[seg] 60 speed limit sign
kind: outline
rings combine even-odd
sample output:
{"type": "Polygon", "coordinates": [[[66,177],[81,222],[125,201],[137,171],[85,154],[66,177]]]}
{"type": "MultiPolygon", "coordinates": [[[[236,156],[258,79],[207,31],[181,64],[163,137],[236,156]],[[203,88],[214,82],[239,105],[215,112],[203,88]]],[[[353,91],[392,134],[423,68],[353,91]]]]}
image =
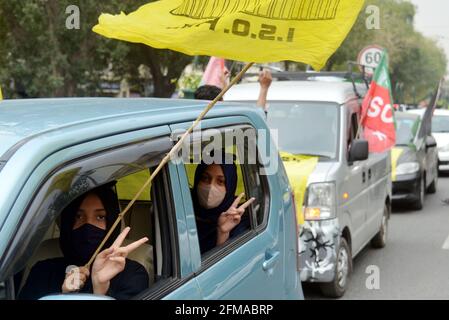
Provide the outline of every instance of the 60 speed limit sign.
{"type": "Polygon", "coordinates": [[[366,67],[365,68],[365,72],[371,76],[374,72],[375,68],[377,68],[381,60],[382,54],[384,49],[381,47],[376,45],[372,45],[366,47],[359,53],[357,62],[359,65],[361,69],[362,72],[363,70],[362,66],[366,67]]]}

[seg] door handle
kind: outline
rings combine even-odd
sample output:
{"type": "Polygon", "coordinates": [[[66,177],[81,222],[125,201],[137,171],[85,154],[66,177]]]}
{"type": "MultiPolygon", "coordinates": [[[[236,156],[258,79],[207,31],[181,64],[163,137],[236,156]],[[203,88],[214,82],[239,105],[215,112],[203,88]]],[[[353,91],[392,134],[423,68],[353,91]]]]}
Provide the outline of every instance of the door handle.
{"type": "Polygon", "coordinates": [[[366,173],[364,170],[362,173],[362,182],[365,183],[366,181],[366,173]]]}
{"type": "Polygon", "coordinates": [[[264,262],[263,263],[262,267],[264,271],[268,271],[271,269],[273,269],[280,257],[280,252],[278,251],[272,253],[266,252],[266,257],[264,262]]]}
{"type": "Polygon", "coordinates": [[[370,168],[368,171],[368,180],[371,180],[372,174],[372,172],[370,168]]]}

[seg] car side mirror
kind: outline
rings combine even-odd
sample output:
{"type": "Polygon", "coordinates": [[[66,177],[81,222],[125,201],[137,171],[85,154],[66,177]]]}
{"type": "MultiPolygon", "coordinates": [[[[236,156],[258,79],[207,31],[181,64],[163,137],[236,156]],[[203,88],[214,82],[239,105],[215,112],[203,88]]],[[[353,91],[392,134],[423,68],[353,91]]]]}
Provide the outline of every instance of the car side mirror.
{"type": "Polygon", "coordinates": [[[369,156],[369,148],[368,141],[366,140],[354,140],[351,145],[351,147],[349,151],[349,157],[348,162],[352,163],[356,161],[360,161],[367,160],[369,156]]]}
{"type": "Polygon", "coordinates": [[[56,294],[45,296],[39,299],[40,300],[52,300],[62,301],[83,300],[115,300],[114,298],[107,296],[91,294],[69,293],[71,294],[56,294]]]}
{"type": "Polygon", "coordinates": [[[426,139],[426,147],[427,149],[436,147],[437,145],[437,143],[434,137],[432,136],[427,136],[426,139]]]}

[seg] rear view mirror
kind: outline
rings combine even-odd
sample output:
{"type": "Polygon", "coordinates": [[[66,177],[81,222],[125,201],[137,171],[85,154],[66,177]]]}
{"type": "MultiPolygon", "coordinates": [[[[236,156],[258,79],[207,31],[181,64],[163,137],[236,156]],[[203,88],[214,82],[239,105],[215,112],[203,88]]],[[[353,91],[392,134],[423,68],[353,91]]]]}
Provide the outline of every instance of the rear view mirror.
{"type": "Polygon", "coordinates": [[[432,136],[427,136],[426,139],[426,148],[433,148],[437,146],[437,143],[434,137],[432,136]]]}
{"type": "Polygon", "coordinates": [[[369,152],[368,141],[364,140],[354,140],[351,145],[351,147],[349,153],[349,157],[348,161],[351,163],[356,161],[360,161],[367,160],[369,156],[369,152]]]}

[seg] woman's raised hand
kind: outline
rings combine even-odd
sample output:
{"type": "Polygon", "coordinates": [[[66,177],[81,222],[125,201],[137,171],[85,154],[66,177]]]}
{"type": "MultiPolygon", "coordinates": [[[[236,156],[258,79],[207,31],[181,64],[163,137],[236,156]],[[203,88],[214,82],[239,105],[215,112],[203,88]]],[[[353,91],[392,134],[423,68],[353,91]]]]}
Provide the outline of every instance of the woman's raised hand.
{"type": "Polygon", "coordinates": [[[92,267],[92,280],[94,291],[93,293],[105,295],[109,288],[110,282],[115,276],[124,270],[128,254],[149,240],[145,237],[121,248],[122,244],[130,230],[127,226],[121,233],[110,248],[104,250],[97,255],[92,267]]]}
{"type": "Polygon", "coordinates": [[[217,233],[218,231],[217,240],[217,245],[220,245],[226,241],[229,237],[229,233],[240,223],[242,215],[244,214],[246,208],[250,206],[255,200],[255,198],[250,199],[244,203],[242,205],[238,206],[241,200],[245,194],[241,193],[235,200],[227,211],[221,214],[218,220],[217,233]]]}

